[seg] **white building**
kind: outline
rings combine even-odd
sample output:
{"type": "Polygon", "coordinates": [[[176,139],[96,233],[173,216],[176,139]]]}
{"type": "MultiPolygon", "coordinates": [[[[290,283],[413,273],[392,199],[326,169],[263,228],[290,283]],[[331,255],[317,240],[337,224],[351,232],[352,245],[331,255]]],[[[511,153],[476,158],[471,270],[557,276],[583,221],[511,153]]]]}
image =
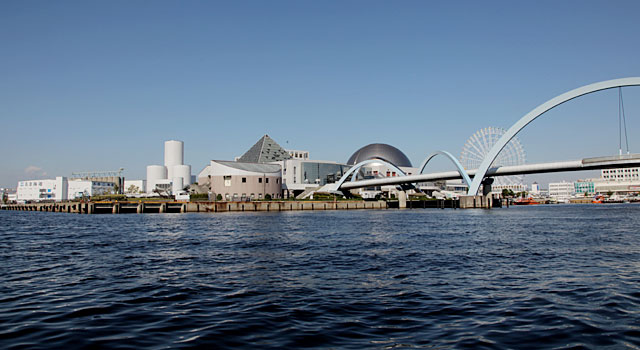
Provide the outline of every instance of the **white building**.
{"type": "Polygon", "coordinates": [[[640,175],[639,177],[640,168],[637,167],[633,168],[625,168],[609,169],[605,169],[601,170],[601,178],[606,181],[613,182],[621,182],[636,181],[640,181],[640,175]]]}
{"type": "Polygon", "coordinates": [[[146,191],[146,180],[126,180],[125,178],[124,185],[124,189],[123,189],[125,194],[135,194],[142,193],[146,191]]]}
{"type": "Polygon", "coordinates": [[[596,193],[606,194],[610,192],[621,194],[626,194],[640,192],[640,168],[634,167],[635,168],[601,169],[601,178],[593,180],[596,193]]]}
{"type": "Polygon", "coordinates": [[[17,194],[16,201],[43,201],[48,200],[55,201],[59,201],[68,199],[67,191],[68,189],[68,179],[65,177],[57,177],[54,179],[29,180],[19,181],[17,188],[17,194]]]}
{"type": "Polygon", "coordinates": [[[515,193],[521,192],[525,192],[527,188],[526,189],[526,185],[522,184],[495,184],[491,186],[491,193],[494,193],[501,194],[504,189],[510,190],[514,192],[515,193]]]}
{"type": "Polygon", "coordinates": [[[64,198],[70,200],[75,199],[95,196],[100,195],[109,194],[114,192],[114,183],[97,181],[87,180],[72,180],[68,182],[68,198],[64,198]]]}
{"type": "Polygon", "coordinates": [[[541,191],[538,183],[536,182],[535,182],[531,185],[531,189],[530,193],[533,195],[539,195],[541,191]]]}
{"type": "Polygon", "coordinates": [[[28,180],[18,182],[16,201],[60,201],[85,197],[89,197],[114,192],[115,184],[111,182],[84,180],[69,180],[65,177],[56,177],[56,179],[28,180]]]}
{"type": "Polygon", "coordinates": [[[559,202],[568,202],[570,198],[574,195],[575,191],[575,187],[573,182],[569,182],[563,181],[564,182],[553,183],[549,183],[549,197],[556,199],[559,202]]]}

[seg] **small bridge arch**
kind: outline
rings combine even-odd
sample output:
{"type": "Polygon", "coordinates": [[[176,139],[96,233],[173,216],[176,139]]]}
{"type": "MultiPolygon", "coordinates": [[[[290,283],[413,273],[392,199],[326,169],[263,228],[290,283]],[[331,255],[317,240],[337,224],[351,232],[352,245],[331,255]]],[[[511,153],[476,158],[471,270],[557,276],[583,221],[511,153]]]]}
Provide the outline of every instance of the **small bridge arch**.
{"type": "Polygon", "coordinates": [[[469,187],[471,184],[471,180],[464,168],[456,158],[450,153],[446,151],[437,151],[425,158],[420,168],[419,174],[422,174],[430,160],[439,155],[445,156],[447,158],[453,163],[456,169],[461,176],[465,184],[469,187]]]}
{"type": "Polygon", "coordinates": [[[382,159],[369,159],[356,164],[345,173],[335,185],[338,190],[349,176],[353,174],[351,181],[355,181],[357,173],[363,166],[370,164],[377,163],[381,163],[389,167],[394,170],[402,176],[406,176],[406,174],[399,168],[390,162],[382,159]]]}

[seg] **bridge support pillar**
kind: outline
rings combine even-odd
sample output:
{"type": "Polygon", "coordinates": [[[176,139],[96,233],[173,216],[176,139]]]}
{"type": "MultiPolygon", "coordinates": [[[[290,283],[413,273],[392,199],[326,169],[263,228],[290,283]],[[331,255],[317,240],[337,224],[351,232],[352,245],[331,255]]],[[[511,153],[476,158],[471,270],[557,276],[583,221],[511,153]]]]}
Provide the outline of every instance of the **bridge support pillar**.
{"type": "Polygon", "coordinates": [[[492,188],[492,184],[494,181],[494,179],[492,178],[486,178],[482,181],[483,191],[483,196],[489,196],[491,192],[492,188]]]}
{"type": "Polygon", "coordinates": [[[398,194],[399,208],[402,209],[407,207],[407,195],[405,191],[399,191],[398,194]]]}
{"type": "Polygon", "coordinates": [[[478,195],[474,196],[459,196],[459,208],[464,209],[469,208],[484,208],[489,209],[493,206],[492,195],[485,196],[478,195]]]}

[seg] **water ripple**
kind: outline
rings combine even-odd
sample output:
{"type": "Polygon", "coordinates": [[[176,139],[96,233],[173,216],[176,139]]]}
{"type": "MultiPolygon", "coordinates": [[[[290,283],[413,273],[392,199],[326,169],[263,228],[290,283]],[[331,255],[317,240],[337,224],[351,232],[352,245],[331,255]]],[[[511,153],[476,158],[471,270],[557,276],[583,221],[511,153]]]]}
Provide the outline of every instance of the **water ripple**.
{"type": "Polygon", "coordinates": [[[638,205],[607,206],[546,206],[485,211],[424,210],[189,214],[137,215],[72,215],[52,213],[0,212],[0,262],[0,346],[7,349],[34,348],[187,348],[198,347],[278,349],[287,348],[367,348],[592,349],[640,348],[640,241],[638,205]]]}

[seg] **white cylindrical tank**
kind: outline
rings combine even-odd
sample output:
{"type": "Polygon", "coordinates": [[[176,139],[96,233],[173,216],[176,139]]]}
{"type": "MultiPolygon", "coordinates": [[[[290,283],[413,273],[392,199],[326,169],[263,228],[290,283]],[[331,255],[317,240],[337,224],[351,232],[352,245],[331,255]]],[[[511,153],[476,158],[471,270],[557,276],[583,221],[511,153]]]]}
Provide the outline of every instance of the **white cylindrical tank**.
{"type": "Polygon", "coordinates": [[[179,177],[183,179],[183,186],[187,186],[191,184],[191,166],[189,165],[179,165],[171,167],[173,168],[173,172],[172,172],[174,177],[179,177]]]}
{"type": "Polygon", "coordinates": [[[164,166],[168,167],[185,164],[183,163],[184,157],[184,143],[181,141],[174,140],[170,140],[165,142],[164,160],[164,166]]]}
{"type": "Polygon", "coordinates": [[[149,193],[155,186],[157,181],[160,180],[167,179],[167,167],[160,165],[148,165],[147,168],[147,186],[146,191],[149,193]]]}
{"type": "Polygon", "coordinates": [[[172,180],[172,192],[174,195],[176,194],[184,189],[183,178],[179,177],[174,177],[172,180]]]}
{"type": "Polygon", "coordinates": [[[175,165],[173,166],[167,166],[167,179],[172,179],[176,176],[175,173],[175,169],[177,166],[175,165]]]}

